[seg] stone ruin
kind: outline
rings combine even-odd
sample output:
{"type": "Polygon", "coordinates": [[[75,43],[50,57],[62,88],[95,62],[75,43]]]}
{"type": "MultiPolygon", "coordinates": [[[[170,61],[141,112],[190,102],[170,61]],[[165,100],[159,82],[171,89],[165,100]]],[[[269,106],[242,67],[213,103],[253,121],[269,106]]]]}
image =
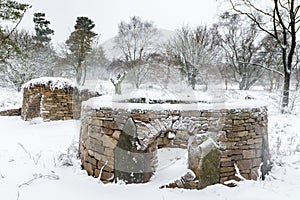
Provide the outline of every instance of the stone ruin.
{"type": "Polygon", "coordinates": [[[87,100],[92,97],[99,96],[98,94],[90,92],[87,90],[79,90],[72,81],[64,78],[48,77],[43,77],[41,78],[34,79],[28,82],[23,85],[23,98],[21,112],[21,118],[26,121],[30,120],[34,118],[41,117],[44,121],[53,120],[64,120],[79,119],[81,111],[81,102],[87,100]]]}
{"type": "MultiPolygon", "coordinates": [[[[225,183],[230,180],[240,180],[236,173],[239,168],[240,175],[247,179],[256,179],[266,174],[268,170],[269,151],[268,147],[267,118],[267,108],[263,106],[258,106],[251,108],[211,108],[179,109],[175,106],[167,109],[152,109],[136,108],[126,109],[118,104],[112,105],[100,105],[95,107],[90,105],[91,98],[82,108],[79,148],[79,154],[83,167],[90,175],[98,178],[106,183],[122,180],[128,183],[144,183],[149,181],[157,166],[157,149],[165,147],[176,147],[188,149],[188,166],[189,172],[180,179],[163,187],[195,188],[200,189],[216,183],[225,183]]],[[[158,107],[154,103],[152,107],[158,107]]]]}
{"type": "Polygon", "coordinates": [[[60,78],[46,77],[30,81],[23,86],[23,102],[21,112],[22,119],[29,120],[40,116],[44,120],[58,120],[79,119],[81,114],[81,122],[79,148],[79,155],[84,169],[92,176],[99,178],[102,182],[107,183],[123,180],[127,183],[144,183],[149,181],[157,167],[157,148],[172,147],[188,149],[188,172],[179,179],[163,187],[174,187],[194,189],[200,189],[212,184],[219,183],[225,184],[228,180],[240,180],[237,171],[246,179],[256,179],[266,174],[269,169],[268,163],[269,157],[267,125],[267,108],[263,106],[256,106],[249,108],[222,107],[213,105],[209,108],[203,108],[196,106],[181,109],[177,106],[186,102],[172,100],[167,102],[149,101],[148,107],[136,105],[146,104],[146,98],[128,100],[127,104],[120,102],[113,102],[109,105],[105,103],[101,104],[101,96],[99,106],[94,107],[89,103],[94,101],[90,98],[98,95],[85,90],[79,91],[70,80],[60,78]],[[164,108],[163,103],[174,105],[164,108]],[[90,99],[82,107],[81,102],[90,99]],[[129,104],[130,109],[126,108],[129,104]]]}

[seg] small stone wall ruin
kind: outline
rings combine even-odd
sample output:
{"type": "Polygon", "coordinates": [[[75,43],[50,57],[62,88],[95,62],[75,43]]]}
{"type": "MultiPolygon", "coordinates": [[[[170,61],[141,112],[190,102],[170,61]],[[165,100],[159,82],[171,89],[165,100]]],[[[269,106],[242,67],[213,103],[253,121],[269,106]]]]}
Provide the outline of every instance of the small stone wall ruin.
{"type": "Polygon", "coordinates": [[[79,119],[81,111],[81,102],[86,100],[92,97],[98,96],[97,94],[90,92],[86,90],[79,91],[73,82],[65,78],[47,77],[40,78],[34,79],[28,82],[23,85],[23,98],[21,112],[21,118],[26,121],[30,120],[37,117],[41,117],[44,121],[53,120],[64,120],[79,119]]]}
{"type": "Polygon", "coordinates": [[[188,148],[189,164],[188,168],[193,171],[195,177],[184,185],[177,184],[177,187],[192,188],[200,188],[217,183],[224,183],[229,180],[240,180],[236,175],[236,166],[239,170],[241,175],[247,179],[257,179],[259,175],[259,169],[264,176],[268,170],[268,162],[269,156],[267,126],[267,107],[259,106],[252,108],[234,108],[226,109],[215,108],[209,109],[181,110],[171,109],[167,110],[161,109],[127,109],[120,107],[106,106],[94,108],[86,104],[82,109],[81,125],[79,147],[79,155],[84,169],[92,176],[99,178],[105,183],[116,181],[121,179],[128,183],[138,183],[147,182],[154,173],[157,163],[157,149],[165,146],[188,148]]]}

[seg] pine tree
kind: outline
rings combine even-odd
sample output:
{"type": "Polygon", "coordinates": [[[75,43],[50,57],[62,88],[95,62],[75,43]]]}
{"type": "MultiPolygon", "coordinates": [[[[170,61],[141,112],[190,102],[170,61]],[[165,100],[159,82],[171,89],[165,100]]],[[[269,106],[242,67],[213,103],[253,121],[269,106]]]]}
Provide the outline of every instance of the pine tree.
{"type": "Polygon", "coordinates": [[[72,56],[75,60],[75,65],[73,65],[74,69],[75,69],[76,79],[77,84],[82,85],[84,85],[86,74],[86,65],[84,65],[85,60],[86,62],[87,55],[91,52],[92,48],[92,43],[94,39],[97,34],[92,31],[92,30],[95,26],[94,22],[90,19],[87,17],[77,17],[76,23],[74,27],[75,29],[71,34],[66,42],[67,47],[71,53],[71,58],[72,56]]]}
{"type": "Polygon", "coordinates": [[[0,3],[0,62],[5,62],[13,52],[17,52],[20,53],[20,51],[14,41],[10,38],[11,34],[15,31],[23,17],[25,13],[31,6],[27,4],[20,3],[16,1],[10,0],[1,0],[0,3]],[[13,28],[9,30],[7,29],[3,29],[2,23],[4,22],[11,22],[15,24],[13,28]]]}
{"type": "Polygon", "coordinates": [[[53,31],[50,27],[49,29],[50,21],[46,20],[45,17],[45,13],[34,13],[34,16],[33,21],[35,25],[35,34],[34,39],[40,44],[48,44],[51,40],[50,34],[51,35],[55,34],[54,33],[54,29],[53,31]]]}
{"type": "Polygon", "coordinates": [[[33,21],[35,26],[34,28],[35,30],[35,35],[33,36],[34,44],[34,49],[32,53],[36,56],[36,59],[42,68],[46,69],[47,73],[45,75],[49,76],[53,76],[54,72],[53,68],[55,63],[56,58],[56,54],[50,42],[52,41],[51,35],[54,35],[54,30],[50,28],[49,29],[50,21],[46,20],[45,17],[45,13],[34,13],[33,21]]]}

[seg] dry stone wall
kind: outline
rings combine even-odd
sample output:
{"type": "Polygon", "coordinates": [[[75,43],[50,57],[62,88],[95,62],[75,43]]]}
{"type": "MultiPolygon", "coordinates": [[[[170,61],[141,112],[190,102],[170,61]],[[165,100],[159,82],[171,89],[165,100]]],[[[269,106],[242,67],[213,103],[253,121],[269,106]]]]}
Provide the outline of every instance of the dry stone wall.
{"type": "MultiPolygon", "coordinates": [[[[232,179],[238,179],[235,175],[236,172],[235,165],[239,168],[241,175],[248,179],[256,179],[259,175],[258,171],[262,162],[263,164],[261,168],[264,175],[267,171],[267,161],[269,158],[267,126],[267,107],[249,108],[197,110],[154,110],[132,109],[128,110],[120,108],[93,108],[89,106],[85,106],[82,111],[79,149],[79,153],[83,168],[87,171],[89,175],[99,178],[104,182],[110,182],[115,181],[116,165],[120,166],[120,163],[116,163],[115,154],[116,149],[125,124],[130,117],[136,126],[137,141],[136,146],[139,151],[156,153],[157,148],[167,146],[174,147],[187,148],[192,145],[189,138],[209,133],[213,133],[211,137],[219,148],[214,161],[214,174],[217,169],[217,174],[214,178],[214,182],[223,183],[232,179]]],[[[189,163],[189,168],[192,169],[197,176],[194,182],[190,184],[195,188],[203,188],[203,184],[199,184],[200,179],[205,179],[206,174],[213,174],[209,172],[203,174],[203,166],[189,163]]],[[[189,152],[189,160],[195,160],[199,155],[191,152],[198,152],[199,144],[193,147],[193,151],[189,152]]],[[[152,155],[150,160],[151,166],[155,166],[156,160],[156,156],[152,155]]],[[[214,183],[205,183],[204,186],[206,186],[214,183]]],[[[154,168],[151,173],[155,172],[154,168]]]]}
{"type": "Polygon", "coordinates": [[[86,100],[92,97],[99,96],[99,95],[93,92],[89,92],[88,90],[78,90],[72,82],[67,79],[51,77],[43,77],[45,78],[34,79],[23,85],[23,97],[21,113],[21,118],[26,121],[37,117],[41,117],[44,121],[51,120],[62,120],[79,119],[81,111],[81,102],[86,100]]]}
{"type": "Polygon", "coordinates": [[[21,114],[21,108],[14,108],[16,109],[11,109],[0,111],[0,116],[20,116],[21,114]]]}

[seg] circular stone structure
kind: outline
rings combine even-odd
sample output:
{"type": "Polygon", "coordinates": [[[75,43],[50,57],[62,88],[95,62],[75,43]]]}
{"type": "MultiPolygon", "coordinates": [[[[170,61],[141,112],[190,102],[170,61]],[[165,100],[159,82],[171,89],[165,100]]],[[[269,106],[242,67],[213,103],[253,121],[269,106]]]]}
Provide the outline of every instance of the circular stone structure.
{"type": "Polygon", "coordinates": [[[202,188],[208,185],[225,182],[232,179],[239,180],[236,176],[236,167],[239,168],[240,174],[247,179],[257,179],[261,171],[264,176],[268,169],[267,165],[269,157],[267,125],[268,123],[266,107],[250,100],[238,104],[205,104],[201,103],[179,104],[157,104],[114,102],[110,96],[104,96],[90,99],[82,104],[82,111],[79,148],[79,153],[83,168],[92,176],[97,177],[106,183],[119,180],[123,180],[128,183],[136,183],[147,182],[154,173],[157,163],[157,149],[165,146],[187,148],[189,160],[188,168],[192,170],[196,177],[195,182],[191,188],[202,188]]]}
{"type": "Polygon", "coordinates": [[[23,85],[23,99],[21,113],[21,118],[26,121],[40,116],[44,120],[67,120],[72,119],[76,116],[75,112],[80,112],[80,109],[75,109],[74,99],[73,95],[76,88],[74,83],[69,80],[64,78],[50,77],[40,77],[42,78],[33,79],[23,85]]]}

